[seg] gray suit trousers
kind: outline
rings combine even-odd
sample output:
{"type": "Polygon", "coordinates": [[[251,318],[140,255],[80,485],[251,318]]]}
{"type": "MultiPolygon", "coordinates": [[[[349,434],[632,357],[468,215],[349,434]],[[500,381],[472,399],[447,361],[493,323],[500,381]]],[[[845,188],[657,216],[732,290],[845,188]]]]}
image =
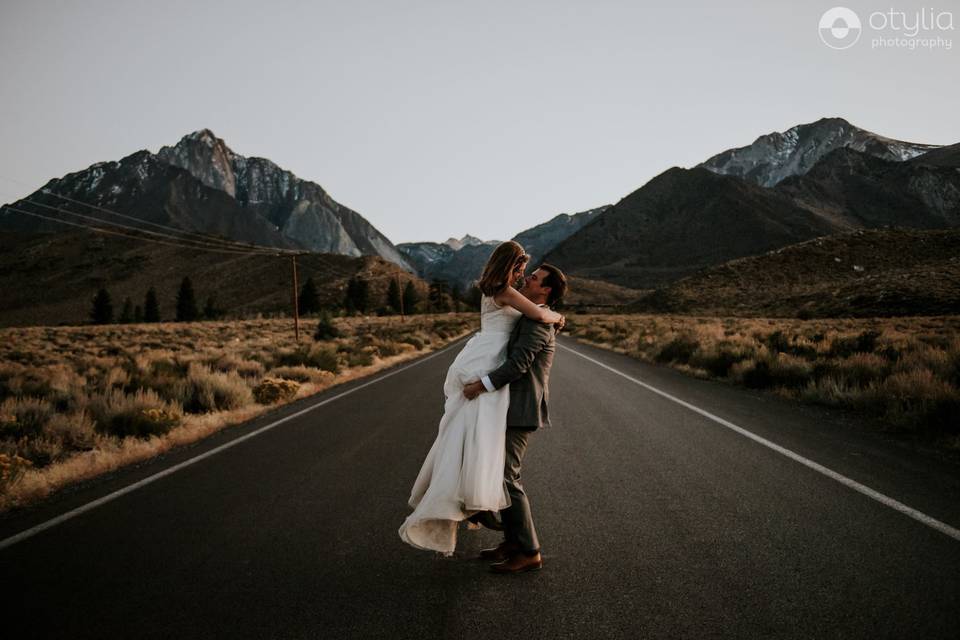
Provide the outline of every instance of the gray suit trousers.
{"type": "Polygon", "coordinates": [[[506,428],[506,450],[504,479],[512,504],[499,512],[503,523],[505,539],[518,544],[527,555],[533,555],[541,549],[535,529],[529,501],[521,483],[521,467],[531,430],[506,428]]]}

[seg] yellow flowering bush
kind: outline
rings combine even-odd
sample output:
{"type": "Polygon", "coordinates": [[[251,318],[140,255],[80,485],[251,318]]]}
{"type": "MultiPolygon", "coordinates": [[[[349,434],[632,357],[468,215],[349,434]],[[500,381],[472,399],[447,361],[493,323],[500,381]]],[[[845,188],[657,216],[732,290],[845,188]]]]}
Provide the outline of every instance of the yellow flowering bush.
{"type": "Polygon", "coordinates": [[[30,461],[16,454],[11,455],[6,453],[0,453],[0,489],[4,489],[9,486],[15,483],[28,467],[33,466],[30,461]]]}
{"type": "Polygon", "coordinates": [[[261,404],[273,404],[288,400],[295,396],[300,387],[298,382],[291,380],[276,378],[264,378],[253,390],[253,394],[256,401],[261,404]]]}

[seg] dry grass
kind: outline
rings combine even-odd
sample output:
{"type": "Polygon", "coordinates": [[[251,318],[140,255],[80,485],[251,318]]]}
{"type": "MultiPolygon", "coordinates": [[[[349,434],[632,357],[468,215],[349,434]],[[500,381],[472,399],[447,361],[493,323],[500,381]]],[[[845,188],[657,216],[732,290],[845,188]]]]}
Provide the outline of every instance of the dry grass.
{"type": "Polygon", "coordinates": [[[839,319],[808,320],[660,315],[583,315],[570,316],[567,327],[576,339],[650,362],[664,364],[702,378],[723,379],[752,388],[768,390],[785,397],[847,409],[870,415],[888,432],[920,434],[949,449],[960,450],[960,316],[932,316],[901,318],[839,319]]]}
{"type": "Polygon", "coordinates": [[[290,320],[268,319],[220,322],[113,325],[94,327],[35,327],[0,329],[0,511],[27,505],[71,483],[84,480],[202,438],[225,427],[250,420],[280,404],[305,397],[441,347],[476,328],[476,313],[409,316],[404,322],[396,317],[359,317],[335,319],[340,337],[318,342],[310,337],[317,321],[301,323],[301,343],[295,341],[290,320]]]}

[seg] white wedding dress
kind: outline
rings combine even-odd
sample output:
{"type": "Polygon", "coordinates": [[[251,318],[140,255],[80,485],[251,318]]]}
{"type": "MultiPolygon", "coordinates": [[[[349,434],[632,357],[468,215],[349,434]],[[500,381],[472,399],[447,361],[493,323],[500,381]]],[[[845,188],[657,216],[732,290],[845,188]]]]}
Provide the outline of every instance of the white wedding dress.
{"type": "Polygon", "coordinates": [[[424,462],[412,489],[409,503],[414,510],[399,529],[401,539],[415,547],[451,555],[455,548],[458,523],[479,510],[497,511],[510,505],[503,478],[505,451],[506,416],[509,404],[509,384],[493,392],[484,392],[471,402],[463,394],[463,386],[498,368],[506,360],[507,342],[515,324],[522,314],[511,306],[498,306],[491,297],[483,296],[481,300],[481,330],[469,339],[448,370],[444,384],[445,410],[440,422],[437,436],[424,462]]]}

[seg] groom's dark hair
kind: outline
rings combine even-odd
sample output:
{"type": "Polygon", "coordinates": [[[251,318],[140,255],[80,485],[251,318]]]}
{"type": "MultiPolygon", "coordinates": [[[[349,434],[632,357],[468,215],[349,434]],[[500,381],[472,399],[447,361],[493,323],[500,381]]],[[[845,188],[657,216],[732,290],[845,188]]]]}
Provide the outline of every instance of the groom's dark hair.
{"type": "Polygon", "coordinates": [[[547,304],[552,307],[561,300],[565,293],[567,288],[567,281],[565,276],[561,270],[555,266],[547,263],[543,263],[537,267],[537,270],[541,269],[547,271],[548,275],[542,281],[541,286],[550,287],[550,292],[547,300],[547,304]]]}

